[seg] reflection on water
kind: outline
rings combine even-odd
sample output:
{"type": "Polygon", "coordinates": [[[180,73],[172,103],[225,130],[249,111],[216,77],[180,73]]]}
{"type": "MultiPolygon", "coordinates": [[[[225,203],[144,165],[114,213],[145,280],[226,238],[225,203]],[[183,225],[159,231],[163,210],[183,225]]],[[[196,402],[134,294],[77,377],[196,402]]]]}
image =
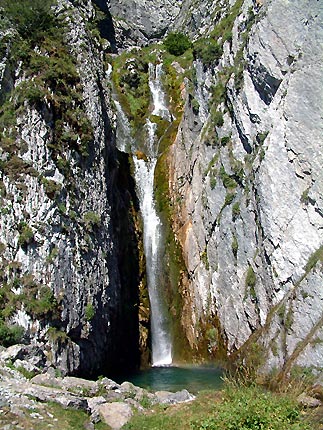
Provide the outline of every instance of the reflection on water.
{"type": "Polygon", "coordinates": [[[209,366],[203,367],[197,366],[193,367],[175,367],[154,367],[144,370],[143,370],[131,375],[122,375],[114,379],[120,383],[126,380],[133,383],[135,385],[153,391],[165,390],[175,392],[184,388],[193,393],[197,393],[198,391],[212,389],[220,389],[224,383],[221,378],[223,375],[223,371],[217,367],[209,366]]]}

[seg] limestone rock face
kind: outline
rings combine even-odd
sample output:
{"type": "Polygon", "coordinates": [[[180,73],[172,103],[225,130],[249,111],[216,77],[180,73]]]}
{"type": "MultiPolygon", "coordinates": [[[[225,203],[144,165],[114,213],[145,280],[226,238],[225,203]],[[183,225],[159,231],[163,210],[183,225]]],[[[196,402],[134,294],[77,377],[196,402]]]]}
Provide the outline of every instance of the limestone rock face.
{"type": "MultiPolygon", "coordinates": [[[[199,321],[213,321],[217,328],[216,339],[209,339],[209,350],[217,351],[220,344],[225,345],[229,353],[241,348],[253,333],[256,342],[266,353],[268,367],[297,364],[318,367],[323,355],[321,298],[319,283],[322,278],[322,160],[322,84],[323,80],[321,51],[323,36],[321,27],[322,7],[317,3],[302,2],[268,1],[263,4],[245,1],[234,22],[231,40],[223,44],[223,55],[219,61],[206,67],[197,59],[194,64],[196,72],[193,96],[198,102],[199,111],[194,113],[191,104],[187,103],[183,119],[169,159],[174,210],[177,214],[174,229],[182,247],[186,266],[191,280],[186,300],[194,305],[189,307],[191,322],[186,332],[193,346],[203,334],[197,328],[199,321]],[[229,78],[217,110],[222,113],[223,122],[216,124],[209,109],[215,87],[226,74],[229,78]],[[232,75],[227,70],[232,66],[236,67],[232,75]],[[239,76],[239,63],[242,68],[239,76]]],[[[206,34],[211,30],[205,19],[206,34]]]]}
{"type": "MultiPolygon", "coordinates": [[[[110,104],[110,90],[102,55],[102,47],[97,45],[87,29],[87,22],[94,18],[95,12],[91,2],[82,3],[82,7],[74,7],[71,2],[61,0],[55,11],[65,32],[66,48],[69,65],[68,77],[55,77],[63,89],[51,90],[36,103],[25,100],[14,126],[17,150],[15,154],[1,143],[1,207],[0,224],[1,282],[8,290],[7,323],[24,327],[24,339],[41,347],[47,356],[47,365],[54,364],[64,373],[91,375],[101,371],[106,365],[123,362],[122,349],[126,350],[124,357],[136,357],[137,343],[137,315],[128,310],[123,320],[123,302],[134,303],[136,293],[127,287],[136,282],[136,270],[131,270],[132,280],[124,290],[129,267],[124,263],[121,267],[120,256],[128,252],[132,262],[136,261],[136,247],[131,224],[127,217],[131,197],[129,192],[119,188],[120,176],[116,170],[117,163],[123,165],[114,144],[113,114],[110,104]],[[90,136],[82,150],[82,135],[88,131],[90,136]],[[58,137],[58,127],[63,127],[63,144],[58,137]],[[124,238],[114,233],[122,227],[124,238]],[[15,304],[15,309],[9,310],[10,300],[15,304]],[[122,333],[130,338],[125,340],[122,333]]],[[[13,99],[10,92],[13,87],[17,93],[22,84],[28,88],[43,70],[39,70],[33,76],[23,63],[15,71],[6,60],[10,53],[3,58],[5,66],[1,66],[2,94],[11,104],[13,99]],[[10,74],[9,87],[5,74],[10,74]]],[[[39,61],[46,61],[46,51],[42,57],[42,47],[32,55],[39,55],[39,61]]],[[[2,129],[2,135],[11,144],[8,127],[2,129]]],[[[127,162],[122,171],[126,177],[127,162]]],[[[7,50],[13,45],[8,43],[7,50]]]]}
{"type": "MultiPolygon", "coordinates": [[[[323,155],[322,146],[323,126],[322,7],[319,1],[253,0],[208,1],[172,0],[94,1],[106,18],[98,18],[96,9],[90,0],[77,1],[59,0],[54,10],[64,31],[64,42],[54,46],[37,44],[15,64],[11,60],[16,34],[12,28],[1,29],[0,88],[1,115],[0,168],[0,276],[2,299],[0,321],[11,327],[22,326],[24,342],[32,344],[45,367],[56,366],[65,374],[93,375],[112,368],[129,366],[138,362],[138,297],[140,264],[138,241],[137,202],[127,154],[122,151],[133,137],[128,120],[111,90],[112,57],[106,57],[107,51],[123,50],[134,45],[142,46],[159,40],[169,31],[182,31],[195,40],[193,65],[183,80],[179,95],[175,94],[176,76],[164,76],[172,93],[165,97],[170,103],[181,96],[184,108],[173,115],[167,138],[168,183],[170,199],[170,224],[184,261],[179,278],[182,309],[172,308],[171,312],[178,317],[193,352],[213,357],[253,351],[263,368],[281,367],[287,373],[293,364],[321,369],[323,356],[322,271],[323,249],[323,155]],[[64,77],[48,74],[47,58],[56,58],[49,69],[69,67],[64,77]],[[65,55],[62,64],[56,57],[58,52],[65,55]],[[115,109],[119,117],[118,131],[115,109]],[[175,119],[179,125],[174,132],[175,119]]],[[[185,62],[172,68],[184,76],[185,62]]],[[[145,346],[148,341],[149,316],[147,309],[145,346]]],[[[124,81],[121,91],[130,86],[124,81]]]]}
{"type": "Polygon", "coordinates": [[[179,13],[182,4],[182,0],[158,0],[153,2],[145,0],[135,0],[130,2],[126,0],[117,1],[113,0],[109,0],[108,4],[110,12],[114,19],[116,32],[121,39],[120,42],[124,45],[120,45],[121,49],[131,38],[134,43],[140,45],[148,42],[148,40],[162,37],[170,26],[174,21],[179,13]]]}

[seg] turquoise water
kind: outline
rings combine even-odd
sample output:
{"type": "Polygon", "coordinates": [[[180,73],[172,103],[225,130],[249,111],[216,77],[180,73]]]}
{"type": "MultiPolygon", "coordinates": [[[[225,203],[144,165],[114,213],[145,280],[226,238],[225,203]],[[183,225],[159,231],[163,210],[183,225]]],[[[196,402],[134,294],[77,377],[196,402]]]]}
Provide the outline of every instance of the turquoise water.
{"type": "Polygon", "coordinates": [[[133,383],[134,385],[153,391],[165,390],[175,392],[186,388],[189,392],[196,393],[202,390],[216,389],[220,389],[224,383],[221,378],[223,375],[223,371],[219,368],[211,366],[202,367],[200,366],[187,366],[185,367],[153,367],[148,369],[142,370],[130,375],[122,375],[117,378],[114,378],[118,384],[126,380],[133,383]]]}

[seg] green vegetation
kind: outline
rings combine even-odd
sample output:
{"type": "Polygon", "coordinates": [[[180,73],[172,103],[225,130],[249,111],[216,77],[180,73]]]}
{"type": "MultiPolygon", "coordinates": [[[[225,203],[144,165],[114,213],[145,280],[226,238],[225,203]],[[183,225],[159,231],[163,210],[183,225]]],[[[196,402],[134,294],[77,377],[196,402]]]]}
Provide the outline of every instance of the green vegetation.
{"type": "Polygon", "coordinates": [[[24,329],[22,327],[14,325],[7,325],[0,317],[0,345],[7,347],[16,344],[20,342],[24,333],[24,329]]]}
{"type": "Polygon", "coordinates": [[[45,286],[41,286],[33,282],[33,284],[27,287],[21,298],[25,305],[26,311],[35,318],[43,318],[47,317],[51,314],[56,311],[57,307],[57,303],[53,293],[49,287],[45,286]]]}
{"type": "Polygon", "coordinates": [[[236,236],[234,235],[233,237],[231,246],[234,257],[237,258],[238,248],[238,241],[236,236]]]}
{"type": "Polygon", "coordinates": [[[235,193],[228,192],[225,197],[224,207],[225,206],[227,206],[231,204],[235,197],[235,193]]]}
{"type": "Polygon", "coordinates": [[[219,44],[216,40],[209,38],[203,38],[198,40],[198,41],[194,43],[193,53],[195,58],[199,58],[207,67],[212,63],[219,60],[223,53],[223,48],[222,44],[219,44]]]}
{"type": "Polygon", "coordinates": [[[323,263],[323,245],[313,253],[310,257],[304,269],[307,275],[315,266],[316,268],[317,263],[319,262],[323,263]]]}
{"type": "Polygon", "coordinates": [[[237,217],[239,217],[240,213],[240,204],[241,203],[237,202],[232,206],[232,217],[234,221],[237,217]]]}
{"type": "Polygon", "coordinates": [[[129,423],[124,426],[124,430],[168,430],[172,429],[213,430],[314,430],[302,409],[297,402],[295,394],[280,394],[271,392],[254,385],[243,385],[227,380],[223,391],[215,392],[200,392],[195,401],[174,406],[162,405],[154,407],[154,411],[143,414],[139,413],[134,416],[129,423]]]}
{"type": "Polygon", "coordinates": [[[59,251],[58,247],[53,247],[50,252],[50,253],[47,258],[46,261],[48,263],[53,263],[53,262],[57,257],[59,253],[59,251]]]}
{"type": "Polygon", "coordinates": [[[221,165],[220,172],[220,177],[222,181],[225,188],[229,189],[233,189],[237,187],[237,184],[233,176],[227,174],[225,170],[223,165],[221,165]]]}
{"type": "Polygon", "coordinates": [[[112,77],[115,88],[118,93],[118,97],[123,109],[133,126],[135,130],[143,127],[145,120],[149,113],[148,109],[150,102],[150,94],[148,82],[148,66],[150,58],[148,51],[144,49],[138,52],[125,52],[113,59],[113,66],[112,77]]]}
{"type": "Polygon", "coordinates": [[[33,231],[29,225],[25,222],[21,222],[18,227],[19,235],[18,242],[19,246],[24,247],[25,247],[31,243],[34,239],[34,235],[33,231]]]}
{"type": "Polygon", "coordinates": [[[101,222],[101,218],[100,215],[92,211],[87,211],[83,216],[83,222],[85,227],[87,231],[92,232],[94,227],[96,227],[100,226],[101,222]]]}
{"type": "Polygon", "coordinates": [[[167,51],[171,54],[177,56],[179,56],[183,54],[189,49],[190,49],[192,44],[190,40],[187,36],[182,33],[169,33],[166,37],[163,43],[167,51]]]}
{"type": "Polygon", "coordinates": [[[302,420],[300,408],[295,400],[287,396],[275,395],[260,388],[252,386],[248,387],[239,387],[229,385],[224,392],[223,400],[215,409],[212,415],[201,420],[196,420],[191,423],[192,430],[221,430],[225,429],[242,430],[293,430],[303,430],[311,428],[302,420]]]}
{"type": "Polygon", "coordinates": [[[252,266],[249,265],[246,276],[245,283],[245,284],[247,287],[254,288],[256,284],[256,276],[254,271],[252,267],[252,266]]]}
{"type": "MultiPolygon", "coordinates": [[[[13,70],[22,70],[25,79],[16,82],[12,91],[8,93],[0,109],[0,131],[2,135],[0,146],[8,154],[5,162],[0,165],[1,170],[14,181],[22,181],[24,175],[28,174],[39,178],[44,187],[46,194],[53,199],[60,193],[60,185],[41,176],[27,163],[23,160],[21,156],[27,148],[25,142],[17,136],[16,118],[26,110],[28,105],[33,106],[42,115],[49,110],[47,127],[52,139],[48,140],[48,147],[51,151],[53,160],[64,175],[68,177],[69,171],[65,158],[66,149],[76,151],[83,157],[87,157],[89,152],[89,146],[93,139],[93,128],[87,116],[82,94],[82,88],[76,68],[76,60],[70,53],[64,39],[64,31],[60,22],[53,12],[54,0],[20,0],[13,2],[6,0],[1,0],[0,5],[4,10],[7,19],[6,24],[8,28],[14,27],[16,32],[7,37],[7,45],[10,50],[10,65],[13,70]]],[[[73,188],[71,179],[69,187],[73,188]]]]}
{"type": "Polygon", "coordinates": [[[41,180],[42,185],[43,184],[45,192],[49,198],[54,199],[60,192],[62,187],[61,184],[60,184],[55,181],[46,179],[44,176],[41,180]]]}
{"type": "MultiPolygon", "coordinates": [[[[86,412],[79,410],[68,408],[64,408],[56,403],[52,402],[42,404],[39,402],[35,404],[35,408],[30,409],[21,407],[23,409],[23,413],[18,415],[11,411],[9,406],[4,406],[2,408],[3,412],[0,417],[0,427],[3,428],[11,427],[13,422],[17,429],[18,428],[41,430],[52,427],[54,421],[55,429],[58,430],[83,430],[89,426],[90,418],[86,412]],[[39,415],[44,418],[39,419],[39,415]]],[[[108,426],[101,423],[95,426],[95,430],[108,430],[108,426]]]]}
{"type": "Polygon", "coordinates": [[[54,1],[50,0],[18,0],[14,1],[8,0],[1,0],[0,6],[5,12],[6,16],[22,38],[28,40],[30,39],[35,42],[42,38],[45,32],[47,32],[52,27],[56,25],[56,20],[52,8],[54,1]]]}
{"type": "Polygon", "coordinates": [[[85,317],[85,318],[87,321],[91,321],[94,318],[95,314],[95,310],[93,304],[90,303],[86,305],[84,313],[85,317]]]}

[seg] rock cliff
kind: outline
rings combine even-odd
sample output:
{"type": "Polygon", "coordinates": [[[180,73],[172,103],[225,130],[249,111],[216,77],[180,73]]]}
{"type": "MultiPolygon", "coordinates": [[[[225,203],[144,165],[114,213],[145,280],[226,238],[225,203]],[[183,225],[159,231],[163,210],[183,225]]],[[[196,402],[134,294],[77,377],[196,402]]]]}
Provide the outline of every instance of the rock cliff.
{"type": "MultiPolygon", "coordinates": [[[[192,103],[186,102],[184,116],[169,158],[176,234],[181,244],[190,280],[188,294],[192,312],[189,333],[190,345],[196,345],[201,334],[199,322],[214,319],[216,330],[206,332],[209,350],[215,352],[224,343],[228,353],[234,356],[234,351],[258,350],[257,355],[267,369],[275,367],[289,370],[292,364],[319,368],[322,355],[322,321],[320,284],[322,277],[322,153],[322,96],[322,60],[320,56],[322,36],[322,8],[318,3],[245,2],[236,17],[233,6],[226,15],[218,11],[218,26],[230,33],[225,43],[222,32],[223,54],[206,66],[198,57],[193,64],[196,74],[192,96],[197,100],[198,112],[193,112],[192,103]],[[229,28],[228,18],[231,14],[233,25],[229,28]]],[[[216,27],[205,20],[207,35],[216,35],[216,27]]]]}
{"type": "MultiPolygon", "coordinates": [[[[318,1],[196,1],[122,2],[88,1],[72,2],[60,0],[54,8],[56,27],[65,28],[63,36],[49,35],[23,52],[14,45],[16,34],[10,25],[1,27],[1,140],[1,194],[0,237],[2,297],[1,321],[25,327],[25,339],[42,344],[50,362],[70,373],[93,373],[132,361],[138,362],[139,320],[147,327],[149,307],[143,293],[145,282],[138,205],[127,153],[118,151],[116,146],[125,148],[133,138],[140,143],[136,157],[146,158],[140,145],[147,117],[155,122],[160,143],[155,179],[156,200],[165,228],[165,282],[170,312],[173,319],[176,358],[230,358],[268,370],[276,367],[288,373],[294,364],[320,370],[323,353],[322,274],[323,248],[322,193],[322,7],[318,1]],[[170,122],[151,116],[147,63],[164,61],[163,83],[171,115],[170,122]],[[168,31],[188,34],[193,48],[177,58],[168,54],[160,41],[168,31]]],[[[147,331],[143,342],[141,348],[147,348],[147,331]]]]}
{"type": "MultiPolygon", "coordinates": [[[[97,13],[90,1],[76,7],[70,2],[61,1],[53,11],[55,24],[36,40],[23,39],[17,30],[2,32],[5,56],[3,66],[1,94],[5,101],[1,110],[1,213],[0,221],[1,259],[1,321],[23,327],[25,341],[39,344],[46,351],[48,362],[60,367],[63,373],[91,375],[113,366],[137,364],[138,320],[134,306],[137,300],[136,281],[137,254],[131,207],[133,203],[132,186],[127,177],[128,161],[118,156],[114,141],[113,114],[110,103],[110,90],[102,55],[103,49],[93,35],[97,13]],[[130,258],[124,262],[125,254],[130,258]]],[[[10,331],[6,334],[8,343],[13,335],[10,331]]]]}

